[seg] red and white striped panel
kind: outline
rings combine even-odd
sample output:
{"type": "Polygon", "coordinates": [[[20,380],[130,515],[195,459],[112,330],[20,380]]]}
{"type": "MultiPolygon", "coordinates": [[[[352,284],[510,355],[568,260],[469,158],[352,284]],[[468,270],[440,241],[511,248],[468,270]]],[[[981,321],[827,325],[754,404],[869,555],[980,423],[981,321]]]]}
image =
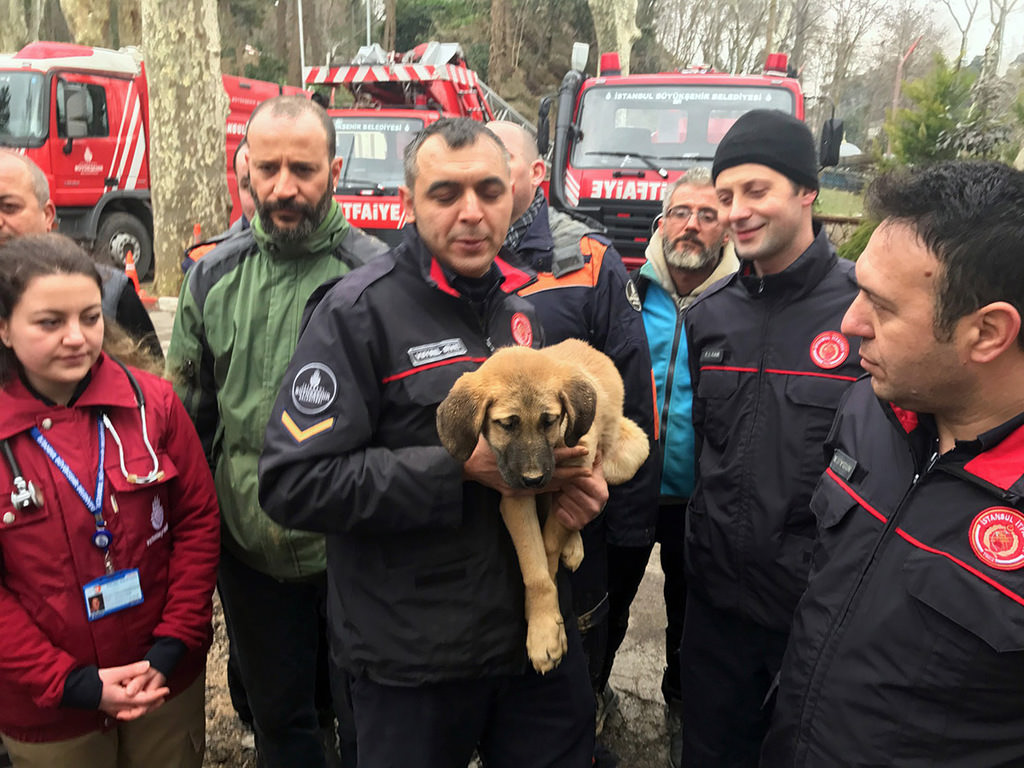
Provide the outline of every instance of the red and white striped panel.
{"type": "Polygon", "coordinates": [[[475,72],[464,67],[447,65],[437,67],[433,66],[412,64],[395,64],[389,65],[345,66],[341,67],[306,67],[304,80],[306,84],[334,84],[339,85],[359,83],[410,82],[450,81],[466,86],[476,86],[477,77],[475,72]]]}
{"type": "MultiPolygon", "coordinates": [[[[146,151],[146,136],[141,113],[141,103],[135,79],[130,84],[122,111],[122,117],[118,132],[116,147],[107,176],[118,178],[118,189],[135,189],[146,151]]],[[[108,186],[105,191],[113,188],[108,186]]]]}

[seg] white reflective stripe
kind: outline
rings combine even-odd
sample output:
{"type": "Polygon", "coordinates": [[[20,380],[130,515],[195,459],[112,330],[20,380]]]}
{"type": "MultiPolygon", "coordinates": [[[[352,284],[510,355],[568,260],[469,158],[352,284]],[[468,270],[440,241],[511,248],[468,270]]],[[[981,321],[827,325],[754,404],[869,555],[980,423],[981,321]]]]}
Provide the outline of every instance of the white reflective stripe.
{"type": "Polygon", "coordinates": [[[125,167],[128,161],[128,156],[133,139],[139,130],[141,119],[141,103],[137,93],[132,108],[132,110],[129,126],[123,148],[121,148],[121,155],[119,164],[115,175],[118,180],[122,180],[125,167]]]}
{"type": "MultiPolygon", "coordinates": [[[[113,171],[118,159],[125,150],[124,132],[129,111],[129,104],[135,89],[135,81],[133,80],[129,85],[124,103],[122,107],[122,114],[115,145],[115,149],[111,159],[111,164],[105,175],[106,178],[115,175],[113,171]]],[[[105,185],[105,191],[109,189],[109,185],[105,185]]]]}
{"type": "Polygon", "coordinates": [[[570,205],[574,207],[578,205],[579,201],[579,182],[570,172],[566,171],[565,177],[566,197],[570,205]]]}
{"type": "Polygon", "coordinates": [[[129,173],[128,179],[125,185],[125,189],[135,189],[136,187],[139,173],[146,150],[146,140],[144,128],[140,126],[134,153],[129,173]]]}

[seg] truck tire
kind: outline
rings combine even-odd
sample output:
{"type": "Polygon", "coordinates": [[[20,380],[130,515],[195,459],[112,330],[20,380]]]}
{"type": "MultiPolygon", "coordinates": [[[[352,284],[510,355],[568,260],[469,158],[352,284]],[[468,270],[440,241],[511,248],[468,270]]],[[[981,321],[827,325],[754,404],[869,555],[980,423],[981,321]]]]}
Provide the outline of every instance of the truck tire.
{"type": "Polygon", "coordinates": [[[99,254],[109,254],[113,264],[123,268],[127,251],[131,250],[134,256],[137,273],[140,280],[150,278],[153,266],[153,255],[152,240],[144,223],[131,214],[122,212],[113,212],[102,217],[96,236],[96,249],[99,254]]]}

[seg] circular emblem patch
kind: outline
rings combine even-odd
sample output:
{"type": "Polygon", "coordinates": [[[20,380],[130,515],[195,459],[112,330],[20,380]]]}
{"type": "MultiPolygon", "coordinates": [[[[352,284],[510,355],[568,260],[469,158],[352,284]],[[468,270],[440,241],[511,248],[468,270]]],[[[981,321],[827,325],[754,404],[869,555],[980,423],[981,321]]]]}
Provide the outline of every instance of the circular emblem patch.
{"type": "Polygon", "coordinates": [[[337,385],[336,378],[332,370],[324,364],[319,362],[312,362],[301,368],[294,378],[291,390],[293,404],[298,411],[307,415],[314,415],[327,409],[333,402],[337,393],[337,385]]]}
{"type": "Polygon", "coordinates": [[[628,279],[626,285],[626,296],[627,300],[634,310],[639,312],[642,311],[642,305],[638,289],[632,279],[628,279]]]}
{"type": "Polygon", "coordinates": [[[836,331],[825,331],[816,336],[810,346],[810,356],[815,365],[824,369],[834,369],[843,363],[848,357],[850,349],[849,343],[844,335],[836,331]]]}
{"type": "Polygon", "coordinates": [[[532,346],[533,336],[532,327],[530,321],[523,313],[517,312],[511,317],[511,330],[513,339],[517,345],[528,347],[532,346]]]}
{"type": "Polygon", "coordinates": [[[1006,507],[991,507],[984,510],[975,517],[970,526],[969,538],[972,549],[978,558],[991,567],[1002,570],[1014,570],[1024,567],[1024,515],[1014,509],[1006,507]]]}

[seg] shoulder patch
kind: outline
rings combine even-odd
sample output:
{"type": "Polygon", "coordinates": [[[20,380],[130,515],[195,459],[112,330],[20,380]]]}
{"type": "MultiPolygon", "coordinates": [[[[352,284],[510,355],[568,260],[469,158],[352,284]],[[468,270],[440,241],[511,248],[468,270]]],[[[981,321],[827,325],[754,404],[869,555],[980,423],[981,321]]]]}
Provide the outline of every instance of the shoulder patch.
{"type": "Polygon", "coordinates": [[[639,312],[642,311],[642,304],[638,290],[632,278],[631,278],[626,281],[625,287],[626,297],[628,302],[633,309],[639,312]]]}
{"type": "Polygon", "coordinates": [[[319,362],[312,362],[302,367],[293,379],[291,394],[293,404],[300,413],[307,415],[315,415],[324,411],[333,403],[337,395],[337,382],[335,374],[326,364],[319,362]]]}

